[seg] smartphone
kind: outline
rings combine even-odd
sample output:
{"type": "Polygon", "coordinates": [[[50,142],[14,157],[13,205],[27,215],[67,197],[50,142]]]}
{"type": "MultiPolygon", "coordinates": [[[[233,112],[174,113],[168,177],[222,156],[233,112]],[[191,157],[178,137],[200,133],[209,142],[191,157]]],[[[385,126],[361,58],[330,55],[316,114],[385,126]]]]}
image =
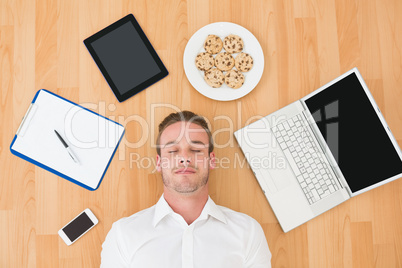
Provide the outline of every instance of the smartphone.
{"type": "Polygon", "coordinates": [[[95,216],[90,209],[86,209],[57,232],[67,245],[70,245],[75,242],[79,238],[91,229],[98,223],[98,219],[95,216]]]}

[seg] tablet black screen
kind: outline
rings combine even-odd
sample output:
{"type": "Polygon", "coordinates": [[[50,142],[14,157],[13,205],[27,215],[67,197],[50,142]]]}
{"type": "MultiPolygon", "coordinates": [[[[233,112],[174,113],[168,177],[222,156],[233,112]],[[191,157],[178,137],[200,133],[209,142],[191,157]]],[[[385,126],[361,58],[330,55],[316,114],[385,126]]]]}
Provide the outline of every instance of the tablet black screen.
{"type": "Polygon", "coordinates": [[[106,28],[85,40],[84,42],[105,78],[114,92],[120,102],[128,98],[167,75],[167,71],[162,63],[132,14],[130,14],[106,28]]]}
{"type": "Polygon", "coordinates": [[[94,49],[100,60],[121,94],[125,93],[136,86],[160,72],[160,69],[157,65],[146,47],[130,22],[129,21],[112,32],[100,38],[92,43],[94,49]]]}

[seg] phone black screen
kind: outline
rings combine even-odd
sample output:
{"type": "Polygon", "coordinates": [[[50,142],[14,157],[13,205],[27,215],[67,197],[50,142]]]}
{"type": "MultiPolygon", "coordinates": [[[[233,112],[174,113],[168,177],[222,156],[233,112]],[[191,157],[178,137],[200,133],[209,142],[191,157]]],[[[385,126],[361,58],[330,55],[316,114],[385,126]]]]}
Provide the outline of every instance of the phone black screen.
{"type": "Polygon", "coordinates": [[[73,221],[62,229],[67,236],[72,242],[75,240],[82,234],[94,225],[94,224],[85,212],[83,212],[73,221]]]}

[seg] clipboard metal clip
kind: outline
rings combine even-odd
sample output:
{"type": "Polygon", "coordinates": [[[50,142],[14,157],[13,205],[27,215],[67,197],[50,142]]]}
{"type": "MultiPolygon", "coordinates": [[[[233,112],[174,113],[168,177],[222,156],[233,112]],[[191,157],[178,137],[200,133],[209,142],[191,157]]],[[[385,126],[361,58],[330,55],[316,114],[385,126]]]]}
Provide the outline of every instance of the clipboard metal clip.
{"type": "Polygon", "coordinates": [[[23,118],[21,123],[17,131],[16,135],[21,137],[24,136],[25,133],[37,109],[37,104],[33,103],[32,102],[23,118]]]}

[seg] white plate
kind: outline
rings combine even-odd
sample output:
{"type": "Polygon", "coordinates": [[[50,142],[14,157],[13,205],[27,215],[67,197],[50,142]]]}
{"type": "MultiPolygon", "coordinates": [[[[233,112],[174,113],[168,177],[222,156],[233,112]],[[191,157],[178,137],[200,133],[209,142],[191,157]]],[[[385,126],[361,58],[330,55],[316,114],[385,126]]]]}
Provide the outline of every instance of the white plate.
{"type": "MultiPolygon", "coordinates": [[[[243,27],[234,23],[222,22],[218,22],[207,25],[200,29],[191,37],[186,46],[183,58],[184,69],[187,77],[192,86],[200,93],[205,96],[212,99],[222,101],[228,101],[235,100],[244,96],[253,90],[260,80],[264,69],[264,58],[263,51],[258,41],[252,33],[243,27]],[[204,81],[204,72],[197,69],[195,63],[195,59],[198,54],[205,51],[203,45],[204,42],[209,34],[213,34],[219,36],[223,40],[227,35],[232,34],[238,35],[243,39],[244,45],[243,52],[250,54],[252,57],[254,62],[253,67],[249,72],[243,72],[245,79],[243,86],[238,89],[233,89],[224,84],[219,88],[212,88],[204,81]]],[[[237,56],[237,53],[232,55],[237,56]]]]}

